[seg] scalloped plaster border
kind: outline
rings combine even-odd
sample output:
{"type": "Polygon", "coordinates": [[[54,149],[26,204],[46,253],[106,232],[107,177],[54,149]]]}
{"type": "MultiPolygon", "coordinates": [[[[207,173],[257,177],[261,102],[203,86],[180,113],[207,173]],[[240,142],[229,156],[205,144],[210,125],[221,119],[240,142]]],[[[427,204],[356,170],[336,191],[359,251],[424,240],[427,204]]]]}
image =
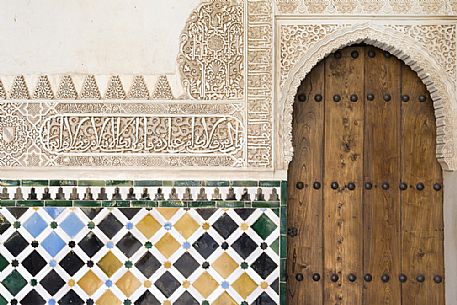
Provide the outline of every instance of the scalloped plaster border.
{"type": "Polygon", "coordinates": [[[312,46],[290,71],[282,91],[279,108],[280,119],[278,129],[278,140],[281,145],[279,155],[279,167],[286,170],[293,156],[292,135],[292,120],[293,104],[296,91],[300,83],[317,63],[335,51],[349,45],[364,42],[389,52],[401,59],[415,71],[427,87],[434,102],[437,130],[437,157],[444,170],[452,171],[457,170],[457,112],[456,83],[448,75],[446,71],[435,61],[431,55],[412,38],[392,29],[379,24],[369,22],[354,24],[354,25],[334,32],[312,46]]]}

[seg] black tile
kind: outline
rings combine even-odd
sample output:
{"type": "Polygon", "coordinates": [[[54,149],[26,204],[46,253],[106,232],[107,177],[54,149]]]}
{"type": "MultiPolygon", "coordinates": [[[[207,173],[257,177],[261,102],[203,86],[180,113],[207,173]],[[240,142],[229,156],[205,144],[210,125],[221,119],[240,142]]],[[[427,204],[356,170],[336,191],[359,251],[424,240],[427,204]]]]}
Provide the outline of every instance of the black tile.
{"type": "Polygon", "coordinates": [[[251,214],[255,211],[255,209],[243,208],[241,209],[234,209],[235,212],[244,220],[248,219],[251,214]]]}
{"type": "Polygon", "coordinates": [[[25,305],[42,305],[46,304],[46,302],[40,295],[36,290],[31,290],[20,302],[20,304],[25,305]]]}
{"type": "Polygon", "coordinates": [[[79,246],[89,257],[93,257],[104,245],[102,241],[92,232],[90,232],[79,242],[79,246]]]}
{"type": "Polygon", "coordinates": [[[262,253],[252,265],[251,263],[251,268],[255,270],[259,275],[262,279],[266,279],[277,267],[277,265],[266,253],[262,253]]]}
{"type": "Polygon", "coordinates": [[[147,252],[143,257],[139,259],[135,266],[144,274],[146,278],[150,278],[154,272],[155,272],[160,268],[161,264],[150,252],[147,252]]]}
{"type": "Polygon", "coordinates": [[[39,253],[35,250],[32,253],[23,260],[22,264],[32,276],[36,276],[47,264],[47,263],[39,253]]]}
{"type": "Polygon", "coordinates": [[[155,282],[155,286],[168,298],[180,287],[180,283],[175,279],[171,273],[167,271],[155,282]]]}
{"type": "Polygon", "coordinates": [[[172,303],[175,305],[199,305],[199,303],[189,292],[185,291],[175,302],[172,303]]]}
{"type": "Polygon", "coordinates": [[[142,245],[129,231],[117,244],[117,247],[129,258],[135,254],[142,245]]]}
{"type": "Polygon", "coordinates": [[[204,233],[193,245],[193,246],[200,254],[200,255],[206,259],[216,250],[219,245],[218,244],[208,233],[204,233]]]}
{"type": "Polygon", "coordinates": [[[70,251],[60,262],[59,265],[71,276],[72,276],[77,272],[79,271],[82,266],[84,266],[84,263],[74,251],[70,251]]]}
{"type": "Polygon", "coordinates": [[[112,214],[111,213],[105,217],[98,225],[98,228],[110,239],[117,234],[119,230],[123,227],[122,223],[112,214]]]}
{"type": "Polygon", "coordinates": [[[210,208],[206,208],[202,209],[196,209],[197,213],[205,220],[208,220],[217,210],[218,209],[210,208]]]}
{"type": "Polygon", "coordinates": [[[279,295],[279,279],[277,279],[270,285],[273,290],[279,295]]]}
{"type": "Polygon", "coordinates": [[[70,290],[67,294],[62,297],[58,302],[59,305],[83,305],[84,303],[84,301],[72,290],[70,290]]]}
{"type": "Polygon", "coordinates": [[[11,225],[9,221],[0,213],[0,234],[3,234],[11,225]]]}
{"type": "Polygon", "coordinates": [[[53,270],[51,270],[40,282],[40,283],[43,287],[49,294],[53,296],[54,295],[65,285],[65,281],[53,270]]]}
{"type": "Polygon", "coordinates": [[[142,209],[134,208],[123,208],[119,210],[130,220],[142,209]]]}
{"type": "Polygon", "coordinates": [[[277,303],[273,301],[267,293],[263,292],[252,304],[253,305],[277,305],[277,303]]]}
{"type": "Polygon", "coordinates": [[[244,233],[232,244],[232,248],[244,259],[245,259],[257,248],[257,244],[245,233],[244,233]]]}
{"type": "Polygon", "coordinates": [[[225,239],[227,239],[238,227],[238,226],[228,214],[224,213],[213,225],[213,228],[225,239]]]}
{"type": "Polygon", "coordinates": [[[29,209],[27,208],[8,208],[8,211],[17,219],[18,219],[29,209]]]}
{"type": "Polygon", "coordinates": [[[81,208],[81,209],[88,218],[92,220],[99,214],[102,209],[100,208],[81,208]]]}
{"type": "Polygon", "coordinates": [[[12,255],[16,257],[19,254],[29,245],[28,243],[20,233],[16,231],[12,234],[8,240],[4,242],[4,245],[12,255]]]}
{"type": "Polygon", "coordinates": [[[161,304],[149,290],[148,290],[134,302],[134,305],[159,305],[161,304]]]}
{"type": "Polygon", "coordinates": [[[175,268],[186,278],[187,278],[198,268],[200,264],[187,252],[185,252],[174,264],[175,268]]]}

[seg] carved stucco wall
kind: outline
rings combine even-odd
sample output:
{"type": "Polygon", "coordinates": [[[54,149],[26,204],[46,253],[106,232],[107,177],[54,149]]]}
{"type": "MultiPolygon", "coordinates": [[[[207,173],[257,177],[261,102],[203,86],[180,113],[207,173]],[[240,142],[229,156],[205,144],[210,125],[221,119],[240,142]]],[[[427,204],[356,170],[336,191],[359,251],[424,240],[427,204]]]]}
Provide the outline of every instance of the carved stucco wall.
{"type": "MultiPolygon", "coordinates": [[[[287,165],[292,156],[291,129],[292,100],[298,84],[318,61],[334,50],[352,43],[365,41],[393,53],[411,65],[428,86],[434,100],[438,122],[438,156],[446,169],[457,169],[455,149],[457,140],[456,101],[456,1],[416,0],[204,0],[193,10],[184,24],[176,57],[176,74],[162,73],[155,70],[150,74],[132,71],[117,74],[51,73],[29,73],[26,65],[22,75],[0,75],[0,168],[14,176],[14,169],[99,169],[116,171],[140,168],[207,170],[224,174],[221,169],[237,169],[233,174],[245,177],[286,177],[287,165]],[[375,13],[379,15],[404,15],[396,20],[388,17],[370,18],[362,16],[375,13]],[[333,19],[314,17],[333,14],[333,19]],[[358,15],[353,18],[339,18],[343,15],[358,15]]],[[[160,47],[159,41],[151,49],[160,47]]]]}

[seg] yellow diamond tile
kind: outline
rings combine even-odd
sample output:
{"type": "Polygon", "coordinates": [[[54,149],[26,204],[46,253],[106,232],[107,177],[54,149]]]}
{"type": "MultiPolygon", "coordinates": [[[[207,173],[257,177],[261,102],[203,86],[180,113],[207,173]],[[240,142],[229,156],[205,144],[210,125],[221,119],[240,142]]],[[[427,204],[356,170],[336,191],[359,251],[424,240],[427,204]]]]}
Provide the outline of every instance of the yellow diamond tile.
{"type": "Polygon", "coordinates": [[[223,278],[227,278],[230,274],[232,274],[235,269],[239,266],[225,251],[212,265],[212,266],[223,278]]]}
{"type": "Polygon", "coordinates": [[[200,227],[198,223],[187,213],[185,213],[176,223],[174,226],[179,233],[185,238],[187,239],[200,227]]]}
{"type": "Polygon", "coordinates": [[[156,209],[164,218],[168,220],[172,218],[176,213],[179,209],[180,208],[156,208],[156,209]]]}
{"type": "Polygon", "coordinates": [[[226,292],[225,292],[219,296],[212,304],[213,305],[238,305],[234,299],[226,292]]]}
{"type": "Polygon", "coordinates": [[[243,273],[232,285],[232,288],[239,293],[242,298],[245,299],[257,288],[257,285],[251,278],[247,273],[243,273]]]}
{"type": "Polygon", "coordinates": [[[129,271],[123,275],[116,283],[116,286],[128,297],[129,297],[141,286],[141,282],[129,271]]]}
{"type": "Polygon", "coordinates": [[[169,258],[174,252],[180,248],[180,245],[170,233],[166,233],[155,245],[156,248],[167,258],[169,258]]]}
{"type": "Polygon", "coordinates": [[[122,264],[116,256],[110,251],[97,263],[97,264],[104,273],[109,277],[111,277],[118,269],[122,267],[122,264]]]}
{"type": "Polygon", "coordinates": [[[152,237],[162,226],[161,225],[152,215],[148,214],[136,225],[137,229],[148,239],[152,237]]]}
{"type": "Polygon", "coordinates": [[[78,281],[78,285],[90,296],[94,294],[103,283],[98,277],[97,275],[90,270],[78,281]]]}
{"type": "Polygon", "coordinates": [[[120,300],[109,290],[108,290],[96,301],[96,305],[120,305],[122,304],[120,300]]]}
{"type": "Polygon", "coordinates": [[[193,286],[200,294],[206,298],[219,286],[217,282],[209,273],[205,272],[193,283],[193,286]]]}

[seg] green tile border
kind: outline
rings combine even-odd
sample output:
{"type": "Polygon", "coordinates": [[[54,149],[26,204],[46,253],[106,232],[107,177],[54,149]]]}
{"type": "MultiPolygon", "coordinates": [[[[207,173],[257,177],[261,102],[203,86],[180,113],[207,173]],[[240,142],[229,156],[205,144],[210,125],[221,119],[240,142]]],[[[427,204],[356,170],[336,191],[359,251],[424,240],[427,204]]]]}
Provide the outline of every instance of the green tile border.
{"type": "Polygon", "coordinates": [[[22,186],[27,187],[44,187],[49,186],[49,180],[22,180],[21,183],[22,186]]]}
{"type": "Polygon", "coordinates": [[[7,187],[20,186],[21,182],[20,180],[0,180],[0,186],[3,187],[7,187]]]}

